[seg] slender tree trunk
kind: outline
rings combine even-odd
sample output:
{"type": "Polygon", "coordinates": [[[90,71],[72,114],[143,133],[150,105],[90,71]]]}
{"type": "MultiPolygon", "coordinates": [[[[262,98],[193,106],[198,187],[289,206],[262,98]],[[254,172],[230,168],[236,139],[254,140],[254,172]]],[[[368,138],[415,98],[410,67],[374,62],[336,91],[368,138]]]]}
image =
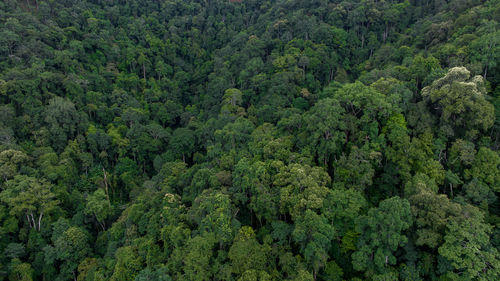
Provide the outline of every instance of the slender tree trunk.
{"type": "Polygon", "coordinates": [[[101,227],[103,232],[105,231],[105,221],[101,222],[97,220],[97,216],[96,215],[96,219],[100,227],[101,227]]]}
{"type": "Polygon", "coordinates": [[[386,20],[385,26],[385,30],[383,36],[383,41],[385,44],[387,37],[388,39],[389,31],[389,24],[386,20]]]}
{"type": "Polygon", "coordinates": [[[31,229],[32,228],[33,228],[31,220],[28,213],[26,213],[26,217],[29,223],[31,229]]]}
{"type": "Polygon", "coordinates": [[[110,200],[109,196],[108,185],[107,175],[105,170],[103,167],[103,174],[105,186],[105,191],[108,202],[108,204],[110,204],[110,200]]]}
{"type": "Polygon", "coordinates": [[[41,212],[38,219],[38,231],[42,230],[41,229],[41,221],[43,216],[43,212],[41,212]]]}
{"type": "Polygon", "coordinates": [[[36,221],[32,212],[30,214],[33,226],[33,229],[34,227],[36,231],[36,221]]]}

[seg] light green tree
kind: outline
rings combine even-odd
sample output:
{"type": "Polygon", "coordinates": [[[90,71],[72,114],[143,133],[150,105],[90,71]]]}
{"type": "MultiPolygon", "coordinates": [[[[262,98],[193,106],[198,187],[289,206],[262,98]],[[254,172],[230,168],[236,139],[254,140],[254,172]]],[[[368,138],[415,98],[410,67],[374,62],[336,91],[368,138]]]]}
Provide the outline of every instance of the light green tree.
{"type": "Polygon", "coordinates": [[[102,189],[97,189],[94,193],[90,194],[87,198],[87,202],[86,206],[85,213],[95,216],[98,223],[101,227],[104,232],[106,228],[105,220],[112,214],[112,207],[104,190],[102,189]]]}
{"type": "Polygon", "coordinates": [[[484,85],[484,79],[480,76],[471,77],[470,71],[463,67],[455,67],[450,69],[446,75],[436,80],[429,86],[422,89],[422,95],[429,106],[432,112],[438,116],[440,121],[440,130],[444,132],[447,136],[452,136],[459,137],[464,136],[469,138],[477,136],[478,130],[485,131],[493,125],[494,119],[494,107],[487,99],[486,91],[484,85]]]}
{"type": "Polygon", "coordinates": [[[438,249],[439,254],[447,260],[453,269],[446,274],[450,277],[459,280],[496,280],[500,278],[500,255],[497,249],[490,243],[490,238],[492,227],[483,221],[483,214],[475,207],[470,206],[464,209],[461,217],[450,221],[447,225],[447,229],[443,244],[438,249]]]}
{"type": "Polygon", "coordinates": [[[52,191],[52,185],[46,181],[23,175],[19,175],[5,183],[5,189],[0,194],[0,200],[10,206],[10,213],[19,217],[25,216],[31,228],[40,231],[42,226],[42,221],[43,217],[56,209],[59,203],[55,195],[52,191]]]}

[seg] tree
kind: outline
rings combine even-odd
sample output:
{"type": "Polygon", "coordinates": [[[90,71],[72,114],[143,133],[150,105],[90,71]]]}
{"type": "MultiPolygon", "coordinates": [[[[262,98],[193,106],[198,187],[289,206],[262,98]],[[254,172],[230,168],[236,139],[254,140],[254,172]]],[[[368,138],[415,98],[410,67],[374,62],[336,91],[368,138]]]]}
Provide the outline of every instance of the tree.
{"type": "Polygon", "coordinates": [[[346,188],[353,188],[362,191],[373,184],[372,179],[375,173],[374,164],[379,161],[381,157],[381,153],[374,151],[369,151],[366,145],[360,148],[353,146],[348,156],[342,155],[336,163],[335,167],[334,180],[336,182],[342,182],[346,188]]]}
{"type": "Polygon", "coordinates": [[[279,172],[274,178],[273,184],[280,189],[280,212],[283,214],[290,214],[293,219],[299,218],[307,209],[318,210],[322,208],[324,200],[328,194],[328,188],[326,187],[330,182],[330,178],[323,168],[297,164],[291,164],[287,166],[281,166],[279,172]]]}
{"type": "Polygon", "coordinates": [[[447,163],[450,168],[455,172],[463,173],[464,169],[471,166],[474,160],[476,153],[476,151],[474,143],[461,139],[457,139],[452,145],[449,150],[449,154],[447,163]]]}
{"type": "Polygon", "coordinates": [[[191,181],[191,185],[184,188],[182,196],[183,201],[188,202],[192,202],[197,196],[201,194],[203,190],[210,188],[216,188],[220,184],[217,179],[214,173],[211,169],[202,168],[195,172],[191,181]]]}
{"type": "Polygon", "coordinates": [[[5,181],[14,177],[19,171],[20,167],[28,162],[29,158],[24,152],[12,149],[4,150],[4,151],[0,152],[0,177],[5,181]]]}
{"type": "Polygon", "coordinates": [[[222,192],[208,189],[205,190],[194,200],[193,205],[188,214],[192,221],[197,224],[200,233],[208,233],[215,236],[212,238],[222,246],[232,240],[235,233],[233,222],[233,217],[236,212],[233,207],[229,196],[222,192]]]}
{"type": "Polygon", "coordinates": [[[249,270],[243,273],[239,279],[236,280],[241,281],[269,281],[273,280],[271,276],[267,273],[265,271],[249,270]]]}
{"type": "Polygon", "coordinates": [[[232,271],[238,276],[244,276],[246,272],[253,270],[257,272],[263,271],[267,268],[268,259],[271,249],[268,245],[261,245],[257,240],[254,232],[252,228],[247,226],[243,226],[235,237],[234,241],[229,250],[228,254],[231,264],[232,271]]]}
{"type": "Polygon", "coordinates": [[[117,249],[115,255],[116,260],[116,264],[114,267],[113,273],[110,279],[112,281],[120,281],[118,280],[130,281],[134,280],[136,276],[143,267],[143,262],[141,258],[138,254],[138,250],[137,247],[131,246],[125,246],[117,249]]]}
{"type": "Polygon", "coordinates": [[[249,120],[243,117],[239,117],[233,122],[229,123],[219,130],[215,130],[215,140],[219,143],[221,143],[223,147],[227,151],[233,149],[233,150],[237,149],[240,150],[244,149],[251,138],[251,132],[255,129],[255,125],[249,120]]]}
{"type": "Polygon", "coordinates": [[[317,160],[325,166],[327,166],[330,161],[341,149],[346,137],[344,132],[345,126],[343,119],[344,110],[336,99],[327,98],[319,101],[308,111],[304,117],[304,121],[306,124],[305,130],[307,138],[306,142],[316,154],[317,160]]]}
{"type": "Polygon", "coordinates": [[[18,175],[5,183],[5,189],[0,194],[0,200],[1,200],[10,206],[10,213],[19,217],[24,216],[26,217],[31,228],[40,231],[42,226],[42,218],[56,209],[59,203],[55,195],[52,191],[52,185],[46,181],[23,175],[18,175]]]}
{"type": "Polygon", "coordinates": [[[326,263],[328,259],[328,250],[330,249],[332,240],[335,235],[335,229],[324,216],[316,214],[313,210],[306,210],[304,215],[299,217],[295,221],[295,227],[292,233],[292,237],[295,242],[299,244],[301,252],[304,256],[306,261],[312,270],[314,279],[315,281],[319,271],[326,263]]]}
{"type": "Polygon", "coordinates": [[[296,281],[313,281],[314,279],[314,278],[313,274],[310,273],[305,270],[301,269],[300,269],[296,275],[292,278],[291,279],[291,280],[296,281]]]}
{"type": "Polygon", "coordinates": [[[477,33],[482,35],[471,43],[471,48],[473,51],[471,55],[472,60],[480,62],[484,70],[483,73],[483,78],[486,79],[488,72],[488,70],[494,68],[497,64],[499,56],[498,55],[500,51],[500,30],[497,30],[498,23],[494,21],[488,20],[483,20],[480,27],[478,28],[477,33]]]}
{"type": "Polygon", "coordinates": [[[20,23],[18,19],[13,17],[10,17],[6,19],[5,26],[6,28],[2,30],[1,34],[2,34],[0,38],[1,38],[0,43],[3,45],[1,46],[8,47],[4,50],[8,50],[8,55],[13,55],[16,45],[18,45],[21,40],[21,37],[19,33],[20,33],[23,28],[20,23]]]}
{"type": "Polygon", "coordinates": [[[216,239],[212,233],[207,233],[202,236],[199,235],[194,237],[187,242],[185,252],[185,256],[183,260],[184,265],[183,268],[184,274],[182,280],[205,281],[212,280],[213,272],[212,266],[213,250],[216,244],[216,239]]]}
{"type": "Polygon", "coordinates": [[[331,261],[327,263],[323,272],[325,272],[320,277],[324,280],[339,281],[343,280],[342,277],[344,273],[342,268],[334,261],[331,261]]]}
{"type": "Polygon", "coordinates": [[[187,128],[177,128],[173,133],[169,143],[169,146],[176,155],[182,156],[183,163],[187,161],[186,157],[190,157],[193,152],[195,145],[195,136],[193,131],[187,128]]]}
{"type": "Polygon", "coordinates": [[[475,138],[479,130],[485,131],[493,125],[494,119],[494,108],[492,104],[487,101],[484,85],[484,79],[480,76],[476,76],[470,79],[470,71],[463,67],[454,67],[448,71],[446,75],[436,80],[429,86],[422,89],[422,95],[432,112],[440,118],[440,128],[448,137],[452,136],[457,137],[465,136],[469,138],[475,138]]]}
{"type": "Polygon", "coordinates": [[[52,134],[51,140],[55,150],[60,151],[64,148],[68,139],[72,139],[78,131],[79,127],[83,121],[80,114],[77,111],[74,104],[70,101],[59,97],[55,97],[50,100],[45,110],[45,118],[44,120],[48,127],[49,132],[52,134]]]}
{"type": "Polygon", "coordinates": [[[461,209],[460,205],[449,200],[447,196],[443,194],[437,194],[438,188],[434,180],[423,174],[417,174],[405,185],[405,193],[411,205],[411,210],[414,220],[416,229],[415,234],[416,234],[415,245],[420,246],[425,245],[434,249],[441,245],[443,240],[445,229],[448,222],[460,214],[461,209]]]}
{"type": "Polygon", "coordinates": [[[273,221],[278,216],[279,202],[279,189],[272,187],[272,172],[270,171],[273,161],[262,162],[260,161],[251,162],[246,158],[242,158],[234,167],[234,171],[232,174],[232,186],[230,190],[232,194],[233,200],[239,207],[243,207],[248,206],[255,215],[261,224],[263,219],[268,222],[273,221]]]}
{"type": "Polygon", "coordinates": [[[334,98],[338,100],[346,113],[345,119],[346,127],[346,137],[347,141],[353,140],[360,145],[368,138],[373,140],[377,136],[380,125],[372,124],[377,121],[381,124],[383,120],[386,120],[393,112],[400,111],[397,107],[389,102],[387,97],[376,90],[376,88],[366,86],[360,82],[350,84],[346,84],[335,93],[334,98]]]}
{"type": "Polygon", "coordinates": [[[408,162],[408,155],[411,142],[410,136],[408,135],[408,131],[407,124],[405,118],[402,114],[395,114],[389,118],[386,125],[383,130],[387,137],[388,145],[385,151],[385,155],[387,159],[393,162],[398,165],[398,172],[401,176],[403,180],[408,180],[411,175],[411,168],[408,162]]]}
{"type": "Polygon", "coordinates": [[[409,70],[413,79],[415,80],[415,86],[416,90],[422,89],[422,85],[425,79],[433,72],[440,69],[440,65],[438,60],[432,56],[425,58],[420,55],[416,55],[413,59],[409,70]]]}
{"type": "Polygon", "coordinates": [[[17,243],[9,243],[5,248],[3,254],[8,258],[14,259],[17,258],[22,258],[25,254],[25,250],[23,244],[17,243]]]}
{"type": "Polygon", "coordinates": [[[101,227],[103,231],[105,231],[106,225],[105,221],[112,213],[112,207],[106,194],[103,189],[97,189],[95,192],[87,197],[87,202],[86,206],[85,213],[89,214],[94,215],[98,223],[101,227]]]}
{"type": "Polygon", "coordinates": [[[222,104],[220,112],[220,116],[226,118],[231,118],[234,120],[236,117],[245,115],[245,110],[241,106],[243,99],[243,95],[241,91],[237,89],[233,88],[231,89],[227,89],[224,93],[222,104]]]}
{"type": "Polygon", "coordinates": [[[17,259],[14,259],[11,265],[11,271],[9,275],[9,280],[18,281],[32,281],[33,279],[34,271],[29,263],[22,263],[21,260],[17,259]]]}
{"type": "Polygon", "coordinates": [[[394,78],[381,78],[369,86],[373,88],[380,93],[384,94],[386,97],[385,99],[394,106],[395,111],[400,110],[406,111],[414,94],[407,87],[404,82],[401,81],[394,78]]]}
{"type": "Polygon", "coordinates": [[[148,58],[148,57],[144,55],[145,54],[141,52],[139,55],[139,57],[137,59],[137,63],[141,65],[142,69],[143,79],[146,80],[146,67],[150,65],[151,65],[151,63],[148,58]]]}
{"type": "Polygon", "coordinates": [[[373,208],[369,210],[367,215],[361,217],[357,220],[356,227],[356,231],[360,233],[357,250],[352,255],[352,262],[354,269],[359,271],[366,270],[366,274],[372,274],[378,272],[382,273],[388,270],[388,266],[397,264],[396,256],[394,254],[399,247],[403,246],[408,242],[408,237],[402,233],[412,225],[412,219],[410,205],[406,199],[402,199],[398,197],[394,197],[381,201],[378,208],[373,208]]]}
{"type": "Polygon", "coordinates": [[[135,278],[134,281],[148,281],[152,280],[163,281],[172,281],[172,279],[167,273],[166,274],[167,270],[165,267],[160,267],[159,269],[155,270],[148,268],[143,269],[135,278]]]}
{"type": "Polygon", "coordinates": [[[478,152],[475,157],[470,169],[465,170],[465,178],[468,179],[476,178],[480,180],[489,186],[492,190],[496,192],[500,192],[500,156],[497,152],[490,149],[486,147],[480,147],[478,152]]]}
{"type": "Polygon", "coordinates": [[[494,280],[500,278],[500,255],[497,249],[491,245],[490,238],[490,234],[493,227],[483,222],[483,214],[476,208],[470,206],[464,209],[463,215],[455,220],[451,220],[447,225],[447,230],[444,238],[444,242],[438,250],[439,254],[448,262],[451,268],[447,275],[451,278],[455,278],[460,277],[467,280],[494,280]]]}
{"type": "Polygon", "coordinates": [[[65,222],[60,220],[54,224],[54,229],[52,237],[53,246],[47,246],[44,248],[45,256],[45,260],[47,264],[54,266],[54,261],[57,260],[61,261],[59,269],[61,279],[76,279],[76,273],[79,263],[91,252],[88,233],[79,227],[70,226],[65,222]]]}
{"type": "Polygon", "coordinates": [[[355,189],[335,188],[329,192],[328,196],[323,202],[322,212],[333,226],[335,228],[336,232],[339,237],[344,236],[349,231],[354,229],[356,220],[368,206],[368,204],[360,191],[355,189]]]}
{"type": "MultiPolygon", "coordinates": [[[[16,127],[14,126],[15,114],[14,108],[10,105],[0,105],[0,128],[1,126],[0,133],[0,145],[7,147],[11,147],[15,142],[14,130],[16,127]]],[[[6,94],[6,82],[0,79],[0,96],[6,94]]]]}

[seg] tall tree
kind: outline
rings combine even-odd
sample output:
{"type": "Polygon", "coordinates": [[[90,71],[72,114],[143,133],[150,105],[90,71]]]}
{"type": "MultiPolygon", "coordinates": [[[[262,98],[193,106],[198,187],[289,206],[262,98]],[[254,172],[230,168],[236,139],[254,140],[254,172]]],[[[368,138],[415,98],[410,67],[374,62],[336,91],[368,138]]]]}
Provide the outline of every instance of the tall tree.
{"type": "Polygon", "coordinates": [[[464,136],[468,138],[472,138],[477,137],[479,130],[484,131],[488,129],[493,125],[494,119],[494,108],[492,104],[488,102],[483,78],[480,76],[470,77],[470,71],[463,67],[456,67],[449,70],[445,76],[436,80],[429,86],[422,89],[422,95],[429,105],[431,109],[440,119],[440,129],[447,137],[459,137],[464,136]]]}
{"type": "Polygon", "coordinates": [[[10,213],[19,217],[25,217],[29,224],[30,228],[40,231],[42,227],[42,219],[46,216],[50,215],[50,213],[57,209],[59,202],[52,190],[52,185],[45,180],[39,180],[35,178],[23,175],[18,175],[5,183],[5,189],[0,194],[0,199],[10,206],[10,213]]]}
{"type": "Polygon", "coordinates": [[[360,233],[357,249],[352,255],[352,262],[354,269],[361,271],[365,271],[365,274],[370,275],[387,272],[391,265],[397,264],[397,260],[395,253],[399,247],[403,246],[408,242],[408,238],[404,232],[412,225],[412,219],[410,205],[406,199],[402,199],[398,197],[393,197],[380,202],[379,208],[373,208],[369,210],[367,215],[360,217],[357,222],[356,231],[360,233]]]}

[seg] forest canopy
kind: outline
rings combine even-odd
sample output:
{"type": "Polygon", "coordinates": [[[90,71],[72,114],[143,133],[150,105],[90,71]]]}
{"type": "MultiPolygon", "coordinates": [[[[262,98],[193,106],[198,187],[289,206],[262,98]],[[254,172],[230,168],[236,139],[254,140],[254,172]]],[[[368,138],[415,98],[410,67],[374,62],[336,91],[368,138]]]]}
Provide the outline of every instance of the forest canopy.
{"type": "Polygon", "coordinates": [[[500,0],[309,0],[158,0],[5,0],[0,2],[0,280],[111,281],[219,281],[434,280],[500,280],[500,0]]]}

